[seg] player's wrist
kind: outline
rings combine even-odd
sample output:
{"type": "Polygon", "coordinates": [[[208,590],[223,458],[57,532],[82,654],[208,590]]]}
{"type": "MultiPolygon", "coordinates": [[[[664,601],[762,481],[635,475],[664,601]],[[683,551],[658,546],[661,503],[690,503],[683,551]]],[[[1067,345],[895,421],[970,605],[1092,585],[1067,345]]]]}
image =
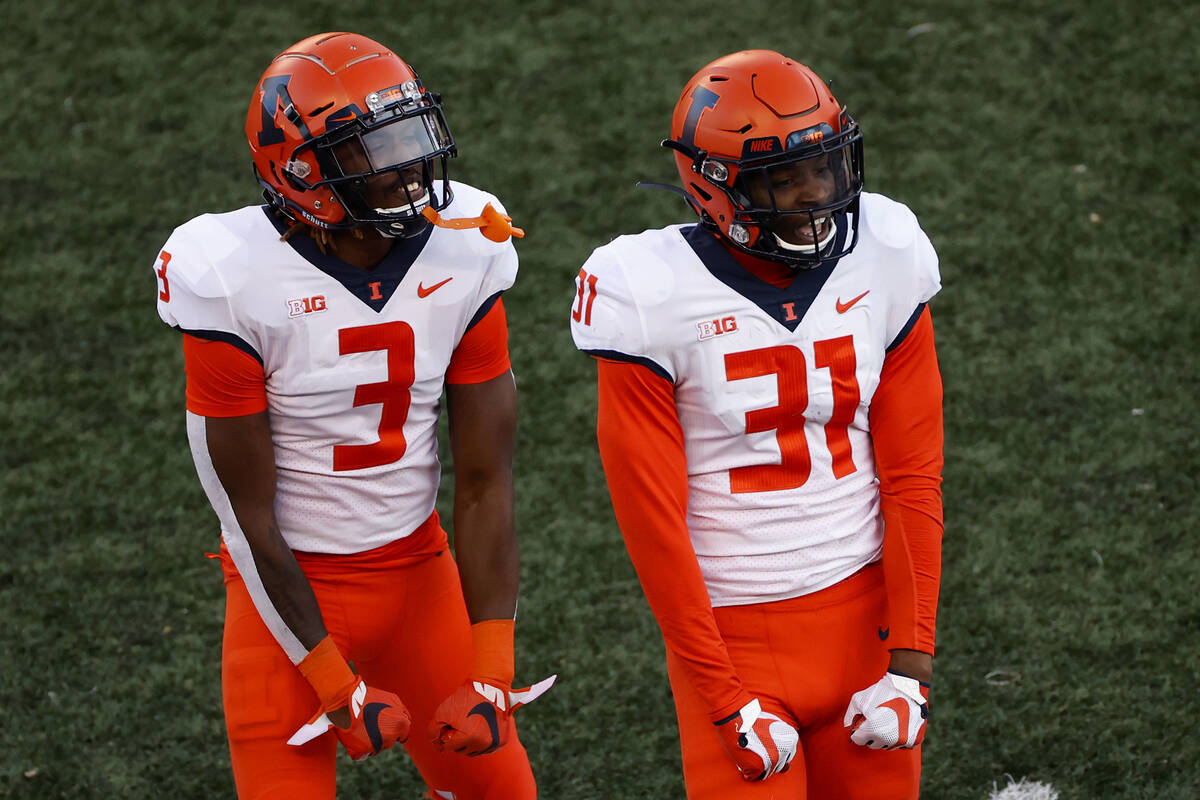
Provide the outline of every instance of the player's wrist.
{"type": "Polygon", "coordinates": [[[709,713],[709,719],[715,725],[719,726],[738,716],[741,710],[756,698],[742,688],[727,702],[712,707],[709,713]]]}
{"type": "Polygon", "coordinates": [[[347,706],[351,693],[360,681],[338,649],[331,636],[327,635],[296,666],[315,691],[319,699],[322,709],[326,712],[334,711],[347,706]]]}
{"type": "Polygon", "coordinates": [[[473,655],[470,675],[471,679],[507,689],[511,688],[515,672],[514,641],[515,621],[511,619],[492,619],[474,623],[471,627],[473,655]]]}
{"type": "Polygon", "coordinates": [[[931,683],[933,670],[932,655],[917,650],[903,649],[893,649],[890,653],[888,671],[915,679],[921,683],[927,685],[931,683]]]}

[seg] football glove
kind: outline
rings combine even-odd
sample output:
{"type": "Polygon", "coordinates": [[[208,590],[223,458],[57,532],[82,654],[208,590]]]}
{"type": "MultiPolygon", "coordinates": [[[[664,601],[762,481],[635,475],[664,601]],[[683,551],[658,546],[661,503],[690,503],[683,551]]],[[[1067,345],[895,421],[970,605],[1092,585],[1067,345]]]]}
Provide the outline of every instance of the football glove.
{"type": "Polygon", "coordinates": [[[398,696],[390,692],[369,687],[360,679],[349,699],[348,708],[351,715],[351,725],[344,729],[333,724],[324,711],[319,711],[287,741],[289,745],[300,746],[332,729],[350,756],[357,761],[379,753],[408,738],[411,726],[411,716],[398,696]]]}
{"type": "Polygon", "coordinates": [[[852,742],[873,749],[907,749],[919,745],[924,737],[926,720],[928,716],[928,686],[920,683],[915,679],[889,671],[877,683],[853,695],[844,716],[844,725],[850,732],[852,742]]]}
{"type": "Polygon", "coordinates": [[[753,699],[733,715],[715,723],[723,745],[736,764],[743,779],[749,781],[761,781],[774,774],[786,771],[797,751],[798,733],[794,727],[774,714],[762,710],[758,699],[753,699]]]}
{"type": "Polygon", "coordinates": [[[553,684],[557,676],[552,676],[526,689],[514,690],[484,682],[468,680],[438,706],[428,727],[428,735],[437,749],[443,752],[447,750],[473,756],[483,755],[496,751],[508,742],[512,713],[521,706],[529,703],[547,691],[553,684]]]}

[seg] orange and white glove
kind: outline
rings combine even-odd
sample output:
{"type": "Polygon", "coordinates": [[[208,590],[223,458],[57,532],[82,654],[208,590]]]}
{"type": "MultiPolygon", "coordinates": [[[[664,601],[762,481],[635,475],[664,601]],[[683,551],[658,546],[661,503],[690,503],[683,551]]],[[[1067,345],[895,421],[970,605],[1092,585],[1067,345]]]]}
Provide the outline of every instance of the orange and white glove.
{"type": "Polygon", "coordinates": [[[928,702],[929,687],[913,678],[889,671],[875,684],[853,695],[844,717],[844,725],[850,732],[852,742],[873,749],[910,749],[920,744],[924,738],[926,721],[929,713],[928,702]]]}
{"type": "Polygon", "coordinates": [[[799,734],[793,726],[776,715],[762,710],[759,700],[755,698],[745,705],[736,713],[715,723],[723,745],[736,764],[742,778],[748,781],[760,781],[787,770],[797,751],[799,734]]]}
{"type": "Polygon", "coordinates": [[[513,646],[513,620],[486,620],[471,626],[474,655],[471,673],[467,680],[437,707],[426,732],[439,752],[448,750],[472,756],[484,755],[496,751],[507,743],[512,725],[512,714],[519,707],[531,702],[550,688],[557,676],[552,676],[530,687],[512,691],[511,686],[514,669],[513,646]]]}
{"type": "Polygon", "coordinates": [[[288,741],[288,745],[303,745],[332,729],[350,756],[356,761],[379,753],[408,738],[412,722],[409,713],[398,696],[390,692],[370,687],[352,672],[328,635],[297,665],[317,693],[322,706],[288,741]],[[326,712],[347,708],[351,720],[348,729],[332,724],[326,712]]]}

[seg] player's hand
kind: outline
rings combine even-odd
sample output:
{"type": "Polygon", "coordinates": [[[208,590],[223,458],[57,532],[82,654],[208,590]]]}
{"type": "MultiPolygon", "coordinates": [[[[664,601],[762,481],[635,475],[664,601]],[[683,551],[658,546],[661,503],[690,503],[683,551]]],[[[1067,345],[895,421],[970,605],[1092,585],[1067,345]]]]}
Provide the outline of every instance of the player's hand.
{"type": "Polygon", "coordinates": [[[302,745],[331,729],[353,759],[357,761],[379,753],[408,738],[411,726],[410,714],[398,696],[393,693],[369,687],[361,679],[351,693],[347,706],[332,713],[336,714],[344,710],[349,711],[350,721],[349,727],[343,728],[333,724],[325,713],[320,712],[289,739],[288,745],[302,745]]]}
{"type": "Polygon", "coordinates": [[[496,751],[507,743],[512,725],[512,713],[521,706],[531,702],[551,687],[556,675],[523,690],[515,690],[479,681],[466,681],[438,706],[428,727],[428,735],[437,749],[443,752],[447,750],[473,756],[483,755],[496,751]]]}
{"type": "Polygon", "coordinates": [[[875,684],[853,695],[844,717],[844,725],[850,732],[852,742],[873,749],[893,749],[912,748],[920,744],[924,737],[926,720],[928,716],[928,686],[921,684],[915,679],[889,671],[875,684]]]}
{"type": "Polygon", "coordinates": [[[748,781],[761,781],[774,774],[786,771],[797,751],[798,733],[793,726],[774,714],[762,710],[758,699],[754,699],[733,715],[716,723],[723,745],[736,764],[742,778],[748,781]]]}

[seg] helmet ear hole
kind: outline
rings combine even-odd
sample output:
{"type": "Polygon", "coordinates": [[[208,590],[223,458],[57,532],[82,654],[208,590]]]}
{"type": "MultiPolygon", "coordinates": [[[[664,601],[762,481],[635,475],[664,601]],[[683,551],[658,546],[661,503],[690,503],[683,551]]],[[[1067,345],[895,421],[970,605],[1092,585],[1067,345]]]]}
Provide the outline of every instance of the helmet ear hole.
{"type": "Polygon", "coordinates": [[[729,170],[723,163],[709,159],[705,159],[701,166],[701,171],[705,178],[715,183],[723,184],[729,179],[729,170]]]}
{"type": "Polygon", "coordinates": [[[292,188],[298,192],[306,192],[313,188],[302,179],[311,173],[311,167],[305,162],[290,161],[282,170],[277,170],[277,173],[282,173],[283,178],[288,184],[292,188]],[[298,169],[296,165],[301,165],[298,169]]]}

